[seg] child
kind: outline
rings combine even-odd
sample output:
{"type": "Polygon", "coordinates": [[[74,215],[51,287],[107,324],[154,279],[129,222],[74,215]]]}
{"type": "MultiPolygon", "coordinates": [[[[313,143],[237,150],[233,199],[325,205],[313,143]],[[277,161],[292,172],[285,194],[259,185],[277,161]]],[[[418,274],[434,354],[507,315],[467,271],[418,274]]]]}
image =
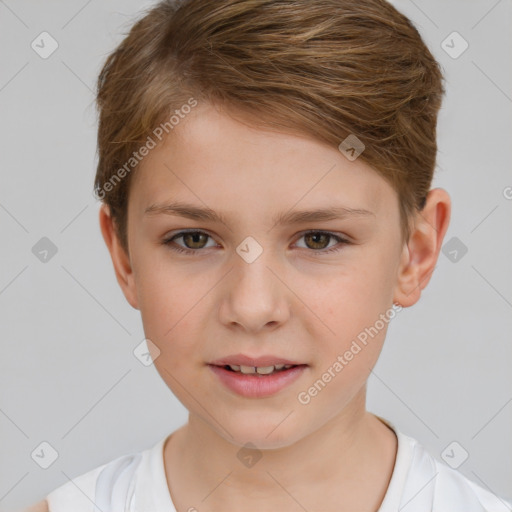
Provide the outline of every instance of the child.
{"type": "Polygon", "coordinates": [[[189,422],[146,450],[119,457],[55,489],[36,509],[54,512],[328,511],[345,512],[489,512],[510,511],[512,506],[431,456],[417,441],[401,433],[395,425],[365,410],[366,382],[380,355],[389,321],[403,309],[416,303],[431,277],[449,223],[451,199],[443,189],[430,189],[436,157],[436,120],[444,91],[439,66],[408,19],[383,0],[187,0],[177,3],[169,0],[159,3],[141,19],[107,61],[98,79],[99,147],[96,193],[101,200],[100,225],[119,283],[130,305],[140,310],[148,347],[160,376],[189,411],[189,422]]]}

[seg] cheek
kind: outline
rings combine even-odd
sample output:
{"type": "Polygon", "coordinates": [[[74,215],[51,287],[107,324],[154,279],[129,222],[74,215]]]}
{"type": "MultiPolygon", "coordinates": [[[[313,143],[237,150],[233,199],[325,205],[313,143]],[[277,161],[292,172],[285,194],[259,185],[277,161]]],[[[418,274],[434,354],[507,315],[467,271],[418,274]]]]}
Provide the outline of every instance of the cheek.
{"type": "MultiPolygon", "coordinates": [[[[383,345],[390,318],[394,316],[392,308],[393,287],[392,258],[383,258],[381,254],[370,253],[339,273],[322,286],[323,292],[317,291],[313,294],[308,294],[308,303],[315,305],[314,309],[321,321],[315,329],[314,337],[322,347],[318,352],[320,356],[315,373],[318,378],[330,368],[337,375],[331,382],[336,382],[347,390],[361,384],[367,377],[378,358],[383,345]],[[332,367],[337,361],[339,355],[343,358],[341,372],[332,367]]],[[[333,384],[330,388],[336,388],[338,384],[333,384]]]]}
{"type": "Polygon", "coordinates": [[[179,350],[186,350],[190,344],[183,341],[194,339],[194,331],[200,323],[200,317],[204,304],[202,300],[209,289],[207,282],[197,277],[188,277],[169,265],[161,266],[148,264],[137,273],[136,282],[139,304],[145,335],[155,343],[164,355],[179,350]]]}
{"type": "Polygon", "coordinates": [[[350,267],[334,273],[331,279],[314,292],[308,292],[307,299],[330,329],[324,331],[345,340],[349,337],[357,335],[360,330],[374,323],[377,318],[391,306],[393,294],[393,274],[389,264],[385,265],[374,258],[360,258],[358,262],[350,267]]]}
{"type": "Polygon", "coordinates": [[[362,306],[358,303],[357,307],[344,308],[335,320],[331,320],[331,325],[335,332],[335,336],[328,334],[317,340],[319,346],[317,352],[320,356],[315,363],[311,377],[305,388],[301,390],[305,395],[305,399],[314,403],[313,409],[320,410],[325,410],[327,415],[334,414],[345,407],[364,386],[379,357],[384,343],[388,323],[380,320],[379,315],[385,310],[371,305],[362,306]]]}

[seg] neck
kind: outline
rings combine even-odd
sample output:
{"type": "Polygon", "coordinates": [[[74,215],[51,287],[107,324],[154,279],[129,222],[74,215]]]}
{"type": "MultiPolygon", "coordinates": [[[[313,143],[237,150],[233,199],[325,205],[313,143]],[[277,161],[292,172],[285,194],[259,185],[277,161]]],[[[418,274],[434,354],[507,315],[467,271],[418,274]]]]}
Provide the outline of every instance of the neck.
{"type": "Polygon", "coordinates": [[[366,510],[364,504],[369,506],[368,510],[376,510],[383,498],[391,477],[396,453],[396,438],[393,432],[373,415],[365,411],[365,394],[354,399],[351,409],[347,408],[315,431],[288,446],[264,450],[251,450],[232,443],[214,430],[201,417],[190,414],[188,423],[172,435],[164,450],[164,455],[169,487],[176,505],[183,505],[183,511],[193,506],[202,511],[215,510],[298,510],[302,507],[308,510],[319,510],[319,504],[326,500],[322,510],[341,510],[340,503],[349,510],[366,510]],[[249,456],[245,464],[238,458],[239,453],[249,456]]]}

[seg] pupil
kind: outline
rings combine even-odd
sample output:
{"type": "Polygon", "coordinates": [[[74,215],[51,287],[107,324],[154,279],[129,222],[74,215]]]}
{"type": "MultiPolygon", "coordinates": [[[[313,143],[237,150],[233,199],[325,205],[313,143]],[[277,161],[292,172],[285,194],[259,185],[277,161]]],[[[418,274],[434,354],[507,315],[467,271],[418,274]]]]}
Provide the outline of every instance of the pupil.
{"type": "Polygon", "coordinates": [[[313,241],[313,246],[317,245],[316,246],[315,248],[319,248],[317,244],[321,244],[319,245],[322,246],[324,245],[318,240],[323,238],[324,243],[327,240],[325,239],[331,236],[323,233],[314,233],[307,235],[312,243],[313,241]]]}
{"type": "MultiPolygon", "coordinates": [[[[204,239],[205,235],[203,233],[191,232],[193,233],[188,233],[183,237],[186,238],[187,238],[189,243],[193,244],[200,243],[198,236],[199,237],[203,237],[204,239]]],[[[193,247],[196,248],[198,247],[193,247]]]]}

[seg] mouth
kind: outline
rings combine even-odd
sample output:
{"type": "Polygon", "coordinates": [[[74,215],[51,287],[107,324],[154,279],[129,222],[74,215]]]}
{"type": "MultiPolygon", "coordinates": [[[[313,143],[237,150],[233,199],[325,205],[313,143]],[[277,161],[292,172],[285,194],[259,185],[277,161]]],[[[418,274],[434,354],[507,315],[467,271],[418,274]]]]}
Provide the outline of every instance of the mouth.
{"type": "Polygon", "coordinates": [[[277,370],[281,370],[286,367],[286,369],[292,366],[300,366],[302,363],[296,360],[292,360],[271,354],[258,356],[251,356],[243,354],[234,354],[210,362],[211,365],[223,367],[227,366],[234,371],[240,371],[246,373],[252,373],[253,368],[261,369],[263,375],[266,371],[277,370]]]}
{"type": "Polygon", "coordinates": [[[259,377],[263,376],[272,375],[278,373],[282,373],[299,366],[306,366],[308,365],[285,364],[279,364],[267,366],[250,366],[230,364],[224,365],[213,365],[231,372],[240,373],[246,375],[251,375],[259,377]]]}
{"type": "Polygon", "coordinates": [[[251,366],[231,364],[208,364],[208,366],[216,377],[216,382],[220,383],[224,388],[239,396],[252,399],[269,397],[288,387],[304,374],[309,365],[305,364],[291,364],[277,363],[279,364],[264,366],[251,366]]]}

